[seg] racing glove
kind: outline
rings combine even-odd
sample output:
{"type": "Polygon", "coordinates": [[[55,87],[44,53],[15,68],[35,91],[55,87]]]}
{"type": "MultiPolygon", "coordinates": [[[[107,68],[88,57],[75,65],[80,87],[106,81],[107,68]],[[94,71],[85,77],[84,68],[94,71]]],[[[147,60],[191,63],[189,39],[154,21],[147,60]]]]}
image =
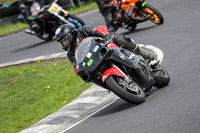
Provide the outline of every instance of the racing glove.
{"type": "Polygon", "coordinates": [[[100,43],[102,43],[100,44],[105,46],[113,42],[113,36],[109,36],[111,35],[107,36],[106,38],[97,38],[96,41],[100,43]]]}

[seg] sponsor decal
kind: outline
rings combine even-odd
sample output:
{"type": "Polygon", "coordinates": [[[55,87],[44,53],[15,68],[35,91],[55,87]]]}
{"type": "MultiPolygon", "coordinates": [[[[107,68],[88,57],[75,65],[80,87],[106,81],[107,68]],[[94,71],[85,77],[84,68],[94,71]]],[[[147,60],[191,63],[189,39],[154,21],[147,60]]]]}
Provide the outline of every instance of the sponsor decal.
{"type": "Polygon", "coordinates": [[[119,54],[119,57],[123,60],[127,59],[126,58],[125,55],[121,54],[119,54]]]}
{"type": "Polygon", "coordinates": [[[84,62],[82,62],[82,66],[85,67],[86,63],[84,62]]]}
{"type": "Polygon", "coordinates": [[[79,69],[79,65],[77,63],[76,68],[77,69],[79,69]]]}
{"type": "Polygon", "coordinates": [[[99,48],[99,46],[95,46],[95,49],[94,47],[93,52],[97,52],[97,51],[99,48]]]}
{"type": "Polygon", "coordinates": [[[91,66],[93,62],[93,61],[94,60],[90,59],[87,64],[89,66],[91,66]]]}
{"type": "Polygon", "coordinates": [[[102,77],[102,81],[106,80],[104,79],[107,78],[107,75],[105,75],[102,77]]]}
{"type": "Polygon", "coordinates": [[[85,57],[90,58],[92,55],[92,53],[88,52],[87,56],[85,57]]]}

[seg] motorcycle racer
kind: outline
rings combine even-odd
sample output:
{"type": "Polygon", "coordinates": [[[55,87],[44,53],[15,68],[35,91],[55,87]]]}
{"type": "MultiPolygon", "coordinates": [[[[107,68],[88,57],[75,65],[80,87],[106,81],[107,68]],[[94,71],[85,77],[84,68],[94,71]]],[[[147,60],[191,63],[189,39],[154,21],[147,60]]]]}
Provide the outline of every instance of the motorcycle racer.
{"type": "Polygon", "coordinates": [[[97,4],[100,11],[100,12],[104,18],[105,22],[109,32],[115,32],[116,30],[114,25],[113,22],[112,7],[113,7],[112,4],[112,0],[95,0],[95,1],[97,4]]]}
{"type": "Polygon", "coordinates": [[[30,29],[25,29],[27,33],[28,32],[29,32],[33,34],[40,34],[40,26],[36,20],[37,18],[37,16],[33,16],[31,10],[32,10],[32,6],[34,3],[39,4],[40,7],[43,7],[44,5],[44,1],[42,0],[20,0],[19,5],[20,10],[24,17],[30,27],[30,29]]]}
{"type": "Polygon", "coordinates": [[[106,45],[113,42],[118,46],[126,49],[140,55],[144,58],[150,60],[148,61],[154,60],[155,56],[155,54],[149,52],[144,49],[140,48],[134,41],[134,40],[129,37],[125,35],[114,33],[109,33],[106,27],[104,26],[96,26],[98,27],[86,25],[82,27],[78,30],[73,27],[73,26],[69,24],[66,24],[62,25],[57,29],[55,33],[57,42],[61,45],[64,50],[68,51],[67,56],[73,65],[76,73],[77,74],[76,70],[75,51],[76,48],[81,41],[88,37],[99,37],[103,39],[98,39],[98,41],[104,45],[106,45]]]}

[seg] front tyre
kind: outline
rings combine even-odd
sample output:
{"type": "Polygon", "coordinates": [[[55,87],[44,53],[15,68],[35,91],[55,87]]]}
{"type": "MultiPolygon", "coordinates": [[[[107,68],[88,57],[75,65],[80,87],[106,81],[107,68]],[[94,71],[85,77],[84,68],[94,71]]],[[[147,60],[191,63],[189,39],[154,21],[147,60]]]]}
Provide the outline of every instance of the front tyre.
{"type": "Polygon", "coordinates": [[[151,21],[154,23],[159,25],[164,23],[164,19],[161,13],[155,8],[149,4],[146,4],[142,9],[142,11],[150,18],[150,22],[151,21]]]}
{"type": "Polygon", "coordinates": [[[145,94],[143,90],[138,84],[133,81],[128,83],[123,77],[114,76],[110,76],[106,79],[105,83],[109,90],[110,90],[116,94],[116,95],[125,100],[131,103],[138,104],[140,104],[144,102],[146,97],[145,98],[145,94]]]}
{"type": "Polygon", "coordinates": [[[70,14],[69,14],[66,19],[72,23],[73,23],[76,29],[80,29],[84,24],[85,26],[85,22],[80,18],[74,15],[70,14]]]}
{"type": "Polygon", "coordinates": [[[129,30],[134,31],[136,29],[137,25],[136,23],[132,24],[131,25],[131,26],[127,28],[129,30]],[[129,28],[130,28],[131,29],[129,29],[129,28]]]}

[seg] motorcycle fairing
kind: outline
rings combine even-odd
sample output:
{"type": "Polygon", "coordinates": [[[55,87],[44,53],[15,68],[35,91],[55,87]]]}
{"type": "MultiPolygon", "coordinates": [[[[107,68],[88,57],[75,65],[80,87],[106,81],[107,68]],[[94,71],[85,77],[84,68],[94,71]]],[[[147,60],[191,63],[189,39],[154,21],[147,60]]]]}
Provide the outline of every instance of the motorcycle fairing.
{"type": "Polygon", "coordinates": [[[102,82],[104,83],[107,78],[111,75],[116,75],[121,77],[125,77],[126,76],[123,72],[122,73],[120,69],[115,66],[113,67],[108,69],[103,73],[102,78],[102,82]]]}
{"type": "Polygon", "coordinates": [[[151,88],[151,87],[155,82],[155,81],[151,73],[150,72],[148,65],[145,62],[143,58],[139,55],[135,55],[134,61],[129,58],[128,57],[131,52],[121,48],[117,48],[119,49],[114,49],[114,51],[111,56],[109,60],[123,65],[130,69],[132,72],[132,76],[134,77],[136,76],[140,83],[142,87],[146,89],[147,90],[151,88]],[[124,55],[125,57],[125,59],[121,57],[120,56],[120,55],[124,55]]]}
{"type": "MultiPolygon", "coordinates": [[[[88,51],[83,55],[80,56],[85,58],[79,62],[77,71],[80,77],[86,82],[92,82],[96,80],[96,78],[100,76],[100,80],[104,82],[105,82],[106,78],[111,75],[115,75],[123,77],[126,75],[119,71],[121,70],[111,67],[110,69],[105,67],[109,67],[109,63],[114,64],[120,68],[119,66],[124,66],[129,70],[130,70],[129,74],[137,79],[137,81],[141,86],[147,90],[155,83],[155,81],[151,74],[148,66],[140,55],[135,55],[134,59],[133,60],[127,57],[133,52],[131,52],[122,48],[110,49],[112,48],[106,48],[95,41],[95,39],[87,38],[81,42],[88,42],[85,44],[80,44],[84,47],[78,47],[78,49],[83,50],[89,42],[91,44],[88,51]],[[104,72],[102,77],[101,72],[104,72]],[[105,66],[102,67],[103,63],[105,66]],[[105,68],[107,69],[102,69],[105,68]]],[[[76,54],[80,53],[78,52],[80,51],[76,50],[76,54]]]]}
{"type": "MultiPolygon", "coordinates": [[[[94,38],[93,40],[90,40],[90,38],[86,38],[85,40],[84,38],[84,41],[89,40],[88,43],[91,43],[92,45],[91,44],[88,51],[86,51],[87,53],[84,54],[84,52],[81,56],[85,57],[84,58],[84,59],[80,61],[82,62],[78,62],[78,66],[79,66],[77,70],[78,73],[81,78],[86,82],[91,82],[93,76],[95,71],[104,58],[100,54],[101,49],[105,47],[96,42],[95,42],[94,38]]],[[[85,48],[80,48],[80,50],[81,50],[85,52],[84,50],[83,49],[85,48]]],[[[77,55],[80,52],[76,50],[77,55]]],[[[82,46],[86,47],[87,43],[86,45],[83,44],[82,46]]],[[[77,48],[79,49],[79,47],[77,48]]]]}
{"type": "Polygon", "coordinates": [[[137,62],[137,63],[135,62],[133,66],[135,71],[135,73],[138,77],[138,78],[140,81],[142,87],[145,88],[145,92],[146,91],[150,90],[153,85],[155,82],[155,81],[149,69],[149,68],[145,62],[141,61],[137,62]]]}
{"type": "Polygon", "coordinates": [[[105,34],[103,35],[109,34],[109,33],[106,27],[104,26],[98,26],[93,30],[95,31],[99,31],[103,34],[105,34]]]}
{"type": "Polygon", "coordinates": [[[111,43],[106,46],[106,47],[114,49],[119,48],[115,43],[111,43]]]}

